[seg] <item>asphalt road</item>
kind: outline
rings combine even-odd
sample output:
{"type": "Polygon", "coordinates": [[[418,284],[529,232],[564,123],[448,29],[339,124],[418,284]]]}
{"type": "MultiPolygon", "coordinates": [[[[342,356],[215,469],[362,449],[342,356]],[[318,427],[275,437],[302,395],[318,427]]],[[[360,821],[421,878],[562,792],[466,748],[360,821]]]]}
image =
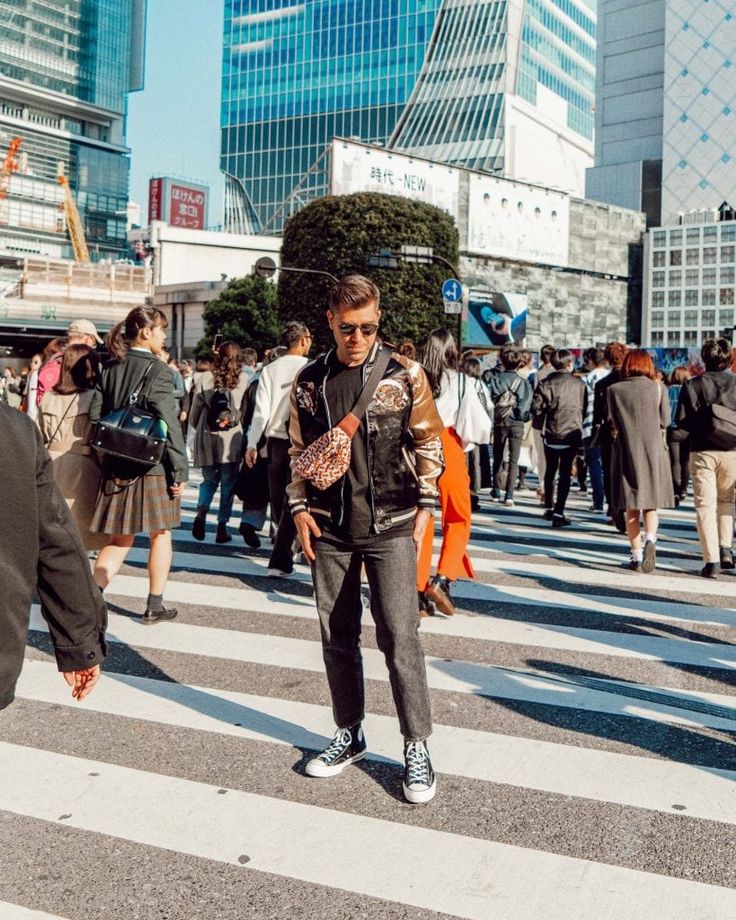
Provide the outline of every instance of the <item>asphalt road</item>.
{"type": "Polygon", "coordinates": [[[191,486],[185,498],[185,522],[175,536],[176,559],[166,599],[180,610],[176,621],[144,629],[137,620],[146,600],[146,541],[139,541],[109,592],[111,646],[103,680],[85,702],[74,705],[54,666],[44,622],[35,610],[17,701],[0,715],[0,920],[94,917],[128,920],[229,920],[294,917],[400,920],[451,916],[487,920],[732,920],[736,915],[736,641],[735,576],[702,580],[691,502],[663,516],[656,574],[646,576],[625,570],[626,541],[587,509],[587,498],[573,492],[569,509],[575,526],[552,532],[530,491],[519,493],[514,509],[484,503],[474,519],[471,548],[478,580],[457,584],[458,615],[421,621],[435,725],[429,747],[440,778],[437,799],[428,806],[409,806],[401,796],[401,742],[384,664],[368,613],[363,634],[369,758],[330,781],[306,777],[304,762],[327,743],[333,729],[308,569],[300,565],[291,580],[265,578],[269,548],[249,552],[232,525],[233,543],[215,546],[213,516],[204,545],[190,537],[197,491],[191,486]]]}

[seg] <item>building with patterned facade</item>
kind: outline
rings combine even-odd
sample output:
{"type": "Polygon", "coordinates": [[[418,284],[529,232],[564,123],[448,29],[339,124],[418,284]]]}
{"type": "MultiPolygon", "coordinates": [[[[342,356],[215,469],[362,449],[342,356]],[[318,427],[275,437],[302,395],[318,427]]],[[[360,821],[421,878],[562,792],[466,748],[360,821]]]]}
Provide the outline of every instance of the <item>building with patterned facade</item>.
{"type": "Polygon", "coordinates": [[[11,176],[5,197],[0,202],[0,258],[35,256],[68,258],[72,254],[61,210],[62,191],[56,180],[61,171],[66,175],[81,216],[92,260],[113,258],[127,251],[126,228],[129,180],[129,151],[125,144],[126,94],[143,87],[146,0],[0,0],[0,164],[13,137],[23,138],[18,154],[18,170],[11,176]]]}
{"type": "Polygon", "coordinates": [[[225,0],[222,106],[222,168],[226,175],[226,218],[235,230],[278,232],[289,214],[326,190],[326,175],[321,158],[333,137],[351,138],[455,165],[555,187],[582,196],[585,170],[592,162],[596,17],[594,0],[372,0],[225,0]]]}

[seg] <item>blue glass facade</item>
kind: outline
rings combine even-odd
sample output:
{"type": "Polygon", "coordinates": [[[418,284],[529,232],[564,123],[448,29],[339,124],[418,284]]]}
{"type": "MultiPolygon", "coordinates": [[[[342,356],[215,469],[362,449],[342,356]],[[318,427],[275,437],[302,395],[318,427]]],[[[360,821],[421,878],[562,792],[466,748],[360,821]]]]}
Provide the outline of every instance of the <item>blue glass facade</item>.
{"type": "MultiPolygon", "coordinates": [[[[146,0],[0,0],[0,124],[6,137],[21,136],[24,171],[37,180],[55,181],[61,163],[75,196],[93,257],[106,257],[127,250],[126,221],[129,180],[129,159],[124,139],[127,92],[141,88],[146,0]]],[[[19,213],[29,214],[29,226],[34,226],[33,202],[29,201],[19,213]]],[[[14,229],[22,234],[24,224],[14,229]]]]}
{"type": "Polygon", "coordinates": [[[307,199],[326,188],[325,164],[314,165],[334,136],[351,137],[455,164],[504,173],[505,99],[516,95],[536,106],[539,86],[545,87],[564,101],[564,127],[588,143],[592,137],[595,66],[595,14],[589,0],[524,0],[523,11],[505,0],[234,0],[225,0],[221,168],[241,183],[260,228],[278,232],[283,222],[282,205],[291,195],[307,199]]]}

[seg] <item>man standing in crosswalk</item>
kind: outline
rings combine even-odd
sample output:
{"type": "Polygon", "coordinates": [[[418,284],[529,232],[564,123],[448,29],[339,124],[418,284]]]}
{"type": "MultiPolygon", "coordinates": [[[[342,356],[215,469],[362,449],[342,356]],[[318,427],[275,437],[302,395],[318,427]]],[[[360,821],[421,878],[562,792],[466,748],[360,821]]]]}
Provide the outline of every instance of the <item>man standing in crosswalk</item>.
{"type": "Polygon", "coordinates": [[[327,318],[337,345],[300,372],[291,399],[292,482],[288,488],[289,503],[306,557],[311,563],[321,631],[324,658],[337,731],[329,746],[305,766],[308,776],[331,777],[365,756],[363,671],[360,644],[361,616],[361,567],[365,565],[378,646],[385,658],[404,743],[404,795],[410,803],[428,802],[435,796],[436,782],[426,743],[432,727],[424,655],[418,635],[418,602],[415,588],[417,553],[427,526],[431,526],[442,468],[441,423],[423,368],[377,341],[380,316],[378,288],[369,279],[356,275],[343,278],[332,291],[327,318]],[[345,474],[328,488],[320,489],[298,471],[297,462],[305,450],[355,410],[357,429],[352,438],[349,466],[345,474]],[[364,400],[373,392],[364,413],[356,407],[365,391],[364,400]]]}

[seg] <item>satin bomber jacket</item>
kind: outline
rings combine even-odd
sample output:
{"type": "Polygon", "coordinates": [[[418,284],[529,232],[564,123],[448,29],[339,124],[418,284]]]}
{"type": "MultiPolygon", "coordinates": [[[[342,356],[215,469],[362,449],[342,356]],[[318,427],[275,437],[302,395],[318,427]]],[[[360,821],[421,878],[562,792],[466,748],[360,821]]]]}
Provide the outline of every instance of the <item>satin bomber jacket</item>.
{"type": "MultiPolygon", "coordinates": [[[[418,508],[434,511],[438,495],[438,480],[443,470],[443,454],[440,436],[443,428],[425,372],[418,363],[392,351],[388,365],[365,414],[367,453],[374,528],[376,533],[384,532],[412,517],[418,508]]],[[[292,514],[305,510],[318,517],[329,517],[336,526],[342,521],[344,476],[326,491],[319,491],[294,471],[294,462],[308,446],[341,420],[331,418],[325,395],[325,386],[329,372],[330,351],[310,363],[298,374],[292,390],[289,433],[291,442],[292,480],[286,490],[292,514]]],[[[363,381],[367,379],[381,347],[390,347],[377,342],[363,368],[363,381]]]]}

